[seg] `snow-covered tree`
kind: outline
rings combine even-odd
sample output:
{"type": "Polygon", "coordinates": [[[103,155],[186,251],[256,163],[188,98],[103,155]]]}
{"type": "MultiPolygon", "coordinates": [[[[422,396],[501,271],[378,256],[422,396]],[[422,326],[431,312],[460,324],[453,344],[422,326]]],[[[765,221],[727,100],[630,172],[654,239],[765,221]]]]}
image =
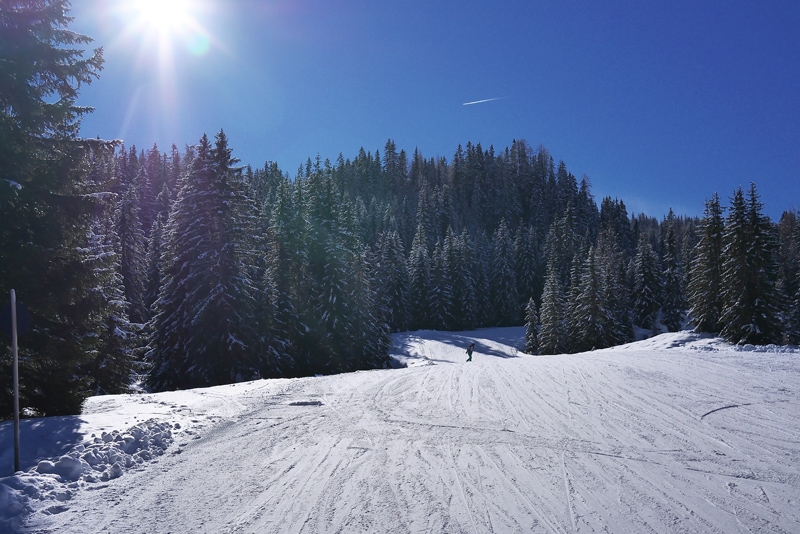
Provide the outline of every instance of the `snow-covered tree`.
{"type": "Polygon", "coordinates": [[[683,274],[680,268],[674,226],[675,217],[671,208],[665,222],[667,228],[664,243],[663,272],[663,286],[661,303],[662,321],[670,332],[678,331],[681,327],[686,306],[683,290],[683,274]]]}
{"type": "Polygon", "coordinates": [[[451,269],[449,264],[452,254],[449,248],[453,243],[446,240],[444,246],[440,240],[436,242],[431,263],[430,286],[428,301],[430,312],[429,328],[441,330],[451,330],[455,322],[453,311],[451,269]]]}
{"type": "Polygon", "coordinates": [[[562,286],[559,280],[558,268],[551,262],[548,266],[542,298],[542,303],[540,312],[539,349],[541,354],[557,354],[564,351],[567,336],[565,316],[565,306],[562,286]]]}
{"type": "Polygon", "coordinates": [[[244,237],[247,231],[247,220],[254,214],[243,212],[244,207],[249,205],[246,194],[224,133],[219,132],[214,148],[205,135],[200,140],[192,165],[170,214],[164,248],[164,266],[161,290],[157,301],[149,353],[152,365],[148,378],[149,385],[157,390],[204,386],[239,381],[258,376],[260,366],[251,319],[254,311],[253,292],[244,237]]]}
{"type": "Polygon", "coordinates": [[[756,344],[777,343],[781,342],[782,326],[778,307],[780,297],[777,287],[778,267],[776,262],[777,244],[772,223],[762,212],[762,207],[755,185],[752,183],[747,200],[740,187],[735,191],[727,219],[723,238],[724,246],[722,256],[722,297],[723,307],[720,321],[722,325],[721,335],[733,343],[751,343],[756,344]]]}
{"type": "Polygon", "coordinates": [[[140,323],[147,321],[149,314],[145,301],[146,249],[146,238],[141,224],[139,192],[141,176],[141,167],[138,179],[129,184],[120,197],[115,214],[115,231],[118,238],[121,273],[128,305],[128,314],[133,322],[140,323]]]}
{"type": "Polygon", "coordinates": [[[613,322],[613,318],[604,300],[601,271],[598,267],[594,248],[590,248],[586,257],[581,278],[580,288],[573,311],[574,317],[573,321],[576,326],[571,343],[572,351],[585,351],[597,348],[604,348],[610,344],[611,334],[608,330],[613,322]]]}
{"type": "Polygon", "coordinates": [[[660,307],[659,302],[659,297],[661,290],[661,284],[658,266],[658,259],[647,236],[641,232],[637,249],[634,266],[633,305],[633,322],[643,328],[655,330],[657,315],[660,307]]]}
{"type": "Polygon", "coordinates": [[[513,258],[513,241],[505,220],[501,220],[500,224],[494,233],[489,282],[492,313],[494,324],[498,326],[510,326],[519,324],[520,315],[519,298],[517,291],[517,283],[513,258]]]}
{"type": "Polygon", "coordinates": [[[476,327],[479,307],[476,298],[475,280],[473,276],[474,266],[474,256],[468,232],[465,228],[460,236],[456,236],[450,228],[446,234],[446,251],[449,255],[448,266],[451,271],[450,277],[452,284],[452,303],[455,328],[461,330],[468,330],[476,327]]]}
{"type": "Polygon", "coordinates": [[[408,301],[411,329],[428,328],[431,313],[429,301],[431,274],[431,262],[426,243],[424,226],[420,224],[414,238],[408,260],[408,276],[409,282],[408,301]]]}
{"type": "Polygon", "coordinates": [[[387,230],[380,235],[377,246],[377,253],[375,282],[376,297],[383,310],[384,318],[391,331],[396,332],[407,330],[408,325],[407,293],[408,289],[408,271],[405,264],[405,257],[401,239],[399,233],[395,230],[387,230]]]}
{"type": "Polygon", "coordinates": [[[532,297],[538,301],[541,297],[542,285],[540,269],[540,261],[535,230],[532,226],[527,228],[519,227],[515,235],[514,246],[514,262],[517,285],[517,292],[523,306],[527,306],[527,301],[532,297]]]}
{"type": "Polygon", "coordinates": [[[690,315],[697,331],[702,332],[718,332],[720,328],[720,318],[722,310],[721,262],[723,241],[724,224],[719,197],[716,193],[705,203],[704,215],[700,223],[700,239],[695,248],[695,255],[692,265],[691,279],[688,286],[687,295],[690,307],[690,315]]]}
{"type": "Polygon", "coordinates": [[[528,301],[526,308],[525,323],[525,343],[525,351],[529,354],[538,354],[539,350],[539,316],[535,300],[532,296],[528,301]]]}

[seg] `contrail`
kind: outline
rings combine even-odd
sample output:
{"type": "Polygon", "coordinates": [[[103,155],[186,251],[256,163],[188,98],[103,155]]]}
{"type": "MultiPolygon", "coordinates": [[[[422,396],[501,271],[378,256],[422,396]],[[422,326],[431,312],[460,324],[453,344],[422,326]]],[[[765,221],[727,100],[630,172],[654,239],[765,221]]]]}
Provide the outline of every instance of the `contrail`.
{"type": "Polygon", "coordinates": [[[491,98],[468,102],[463,103],[464,106],[477,104],[489,102],[502,99],[507,97],[497,97],[495,98],[491,98]]]}

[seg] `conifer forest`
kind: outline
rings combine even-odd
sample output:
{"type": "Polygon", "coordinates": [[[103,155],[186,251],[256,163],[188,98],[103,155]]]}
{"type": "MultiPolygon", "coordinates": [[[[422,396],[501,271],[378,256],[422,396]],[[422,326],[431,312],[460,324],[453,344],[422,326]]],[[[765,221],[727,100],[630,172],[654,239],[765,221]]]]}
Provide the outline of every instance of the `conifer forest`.
{"type": "MultiPolygon", "coordinates": [[[[633,341],[635,331],[673,331],[686,327],[717,334],[736,344],[797,344],[800,337],[800,219],[793,209],[774,221],[766,216],[755,184],[709,195],[702,218],[670,213],[662,219],[628,212],[622,198],[593,198],[589,177],[577,178],[545,148],[516,139],[502,150],[470,143],[455,148],[452,157],[426,157],[420,148],[408,153],[390,140],[381,148],[330,161],[312,158],[290,173],[269,160],[261,168],[241,167],[223,130],[190,146],[142,148],[78,137],[80,117],[89,110],[74,106],[77,84],[58,81],[59,69],[71,69],[67,78],[89,84],[102,66],[102,51],[83,59],[78,51],[43,48],[38,76],[11,76],[0,89],[0,288],[6,296],[12,287],[31,312],[31,327],[20,343],[21,406],[27,416],[77,413],[87,395],[129,392],[134,385],[153,391],[207,386],[261,378],[305,376],[389,367],[390,333],[422,329],[463,330],[494,326],[526,326],[526,351],[532,354],[559,354],[598,349],[633,341]]],[[[11,343],[4,337],[0,349],[0,420],[11,416],[11,343]]],[[[69,32],[57,36],[44,27],[66,15],[56,9],[27,38],[50,44],[82,39],[69,32]]],[[[0,40],[0,53],[9,58],[12,24],[7,21],[0,40]]]]}

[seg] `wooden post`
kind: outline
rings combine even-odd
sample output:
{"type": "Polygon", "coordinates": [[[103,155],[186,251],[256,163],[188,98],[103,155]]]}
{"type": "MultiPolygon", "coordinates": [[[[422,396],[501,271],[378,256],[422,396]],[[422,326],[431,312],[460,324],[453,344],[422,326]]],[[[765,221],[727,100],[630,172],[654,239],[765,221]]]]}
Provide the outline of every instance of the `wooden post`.
{"type": "Polygon", "coordinates": [[[17,313],[15,289],[10,289],[11,311],[11,322],[13,357],[13,386],[14,434],[14,472],[20,471],[20,442],[19,397],[18,349],[17,322],[17,313]]]}

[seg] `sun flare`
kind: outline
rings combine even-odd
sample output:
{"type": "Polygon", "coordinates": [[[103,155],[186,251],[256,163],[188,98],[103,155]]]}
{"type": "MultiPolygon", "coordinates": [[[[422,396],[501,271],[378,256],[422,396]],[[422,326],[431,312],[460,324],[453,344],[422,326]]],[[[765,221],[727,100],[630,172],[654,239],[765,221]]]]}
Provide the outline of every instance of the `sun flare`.
{"type": "Polygon", "coordinates": [[[152,28],[157,28],[162,31],[176,31],[186,26],[190,19],[188,0],[136,0],[134,6],[139,18],[139,22],[143,25],[152,28]]]}

